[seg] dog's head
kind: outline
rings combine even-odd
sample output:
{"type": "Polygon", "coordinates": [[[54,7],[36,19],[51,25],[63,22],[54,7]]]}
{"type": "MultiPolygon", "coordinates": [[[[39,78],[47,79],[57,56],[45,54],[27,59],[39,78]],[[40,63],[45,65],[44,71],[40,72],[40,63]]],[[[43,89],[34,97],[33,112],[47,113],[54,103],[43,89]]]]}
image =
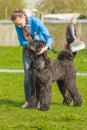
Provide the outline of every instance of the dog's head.
{"type": "MultiPolygon", "coordinates": [[[[46,46],[46,42],[41,40],[32,40],[30,41],[29,41],[27,45],[25,47],[26,51],[26,55],[32,59],[33,61],[37,59],[37,58],[41,56],[41,55],[38,55],[38,51],[39,53],[41,49],[46,46]]],[[[43,55],[45,54],[41,54],[43,55]]]]}

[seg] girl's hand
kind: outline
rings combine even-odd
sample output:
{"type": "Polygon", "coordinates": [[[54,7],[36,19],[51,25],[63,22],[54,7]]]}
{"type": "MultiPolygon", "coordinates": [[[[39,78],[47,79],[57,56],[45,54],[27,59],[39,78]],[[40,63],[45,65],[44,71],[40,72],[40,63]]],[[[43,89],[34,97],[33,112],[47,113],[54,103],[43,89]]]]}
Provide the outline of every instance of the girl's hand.
{"type": "Polygon", "coordinates": [[[44,53],[46,50],[47,52],[48,46],[44,47],[39,51],[41,52],[38,52],[38,55],[40,55],[44,53]]]}

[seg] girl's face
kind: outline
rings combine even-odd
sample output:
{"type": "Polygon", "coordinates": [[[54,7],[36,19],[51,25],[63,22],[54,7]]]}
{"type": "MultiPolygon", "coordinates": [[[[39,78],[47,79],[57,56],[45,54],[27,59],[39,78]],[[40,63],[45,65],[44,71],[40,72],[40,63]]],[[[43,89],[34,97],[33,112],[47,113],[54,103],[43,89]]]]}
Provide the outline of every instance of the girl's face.
{"type": "Polygon", "coordinates": [[[21,17],[18,16],[13,22],[14,24],[21,28],[23,28],[26,24],[26,19],[24,15],[21,17]]]}

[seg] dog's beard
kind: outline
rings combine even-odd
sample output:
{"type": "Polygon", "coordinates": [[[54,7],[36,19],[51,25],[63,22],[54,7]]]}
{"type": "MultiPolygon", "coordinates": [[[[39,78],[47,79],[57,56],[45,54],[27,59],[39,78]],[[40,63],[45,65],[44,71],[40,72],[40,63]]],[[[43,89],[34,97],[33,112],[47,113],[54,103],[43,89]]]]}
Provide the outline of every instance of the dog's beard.
{"type": "Polygon", "coordinates": [[[35,68],[39,68],[40,69],[44,68],[45,64],[45,62],[42,55],[41,57],[40,55],[40,57],[33,61],[33,65],[35,68]]]}

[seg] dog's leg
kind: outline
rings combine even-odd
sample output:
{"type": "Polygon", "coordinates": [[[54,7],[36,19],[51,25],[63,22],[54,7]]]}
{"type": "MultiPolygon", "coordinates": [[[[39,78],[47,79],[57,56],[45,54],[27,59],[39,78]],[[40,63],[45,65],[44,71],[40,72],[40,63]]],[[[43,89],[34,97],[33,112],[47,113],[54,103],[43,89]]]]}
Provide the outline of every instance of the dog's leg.
{"type": "Polygon", "coordinates": [[[41,84],[40,88],[41,86],[40,91],[40,110],[48,110],[50,106],[51,98],[51,85],[52,83],[51,82],[49,83],[50,82],[42,84],[41,84]]]}
{"type": "Polygon", "coordinates": [[[36,85],[36,91],[37,103],[37,108],[40,109],[40,86],[38,85],[36,85]]]}
{"type": "Polygon", "coordinates": [[[34,85],[33,81],[31,77],[30,87],[31,86],[29,90],[30,90],[29,95],[29,108],[36,108],[37,107],[37,103],[36,92],[35,83],[34,85]]]}
{"type": "Polygon", "coordinates": [[[71,80],[70,82],[69,80],[70,84],[68,82],[67,84],[67,88],[71,94],[72,97],[74,102],[74,106],[81,106],[82,102],[82,99],[80,94],[76,86],[75,81],[71,80]]]}
{"type": "Polygon", "coordinates": [[[81,106],[82,103],[82,99],[80,94],[77,88],[76,87],[74,91],[75,93],[73,97],[74,97],[74,106],[81,106]]]}
{"type": "Polygon", "coordinates": [[[67,88],[66,87],[65,82],[63,81],[57,81],[58,87],[64,99],[62,103],[68,105],[71,103],[72,99],[71,95],[67,88]]]}

